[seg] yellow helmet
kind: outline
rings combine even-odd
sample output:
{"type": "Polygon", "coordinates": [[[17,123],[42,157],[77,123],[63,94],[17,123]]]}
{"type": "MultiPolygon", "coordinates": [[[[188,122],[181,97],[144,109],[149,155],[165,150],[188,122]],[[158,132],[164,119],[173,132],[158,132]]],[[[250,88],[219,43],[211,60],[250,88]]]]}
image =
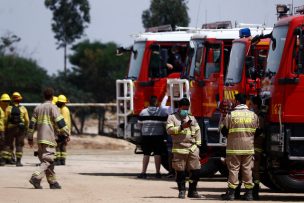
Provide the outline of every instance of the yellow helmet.
{"type": "Polygon", "coordinates": [[[68,101],[66,97],[67,96],[61,95],[59,95],[58,98],[58,102],[67,103],[68,101]]]}
{"type": "Polygon", "coordinates": [[[52,101],[53,104],[56,104],[58,100],[58,97],[57,96],[53,96],[52,101]]]}
{"type": "Polygon", "coordinates": [[[9,95],[7,93],[3,93],[1,96],[0,100],[3,101],[10,101],[11,100],[9,95]]]}
{"type": "Polygon", "coordinates": [[[14,92],[12,95],[12,100],[14,101],[18,101],[22,100],[22,97],[20,93],[18,92],[14,92]]]}

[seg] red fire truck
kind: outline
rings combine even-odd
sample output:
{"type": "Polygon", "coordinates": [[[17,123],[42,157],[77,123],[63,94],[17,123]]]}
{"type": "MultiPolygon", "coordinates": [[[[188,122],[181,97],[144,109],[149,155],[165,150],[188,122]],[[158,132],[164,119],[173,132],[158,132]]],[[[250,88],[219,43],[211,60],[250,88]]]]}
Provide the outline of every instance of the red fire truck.
{"type": "Polygon", "coordinates": [[[301,107],[304,102],[304,15],[304,6],[295,9],[301,15],[288,16],[281,19],[276,23],[273,29],[265,73],[265,77],[262,81],[261,91],[260,95],[262,99],[263,109],[266,115],[266,144],[265,149],[266,153],[265,170],[265,174],[268,186],[283,191],[293,191],[304,192],[304,123],[304,109],[301,107]]]}
{"type": "Polygon", "coordinates": [[[118,137],[122,137],[137,145],[140,143],[140,131],[137,124],[138,116],[141,110],[148,106],[149,98],[153,95],[157,97],[160,104],[167,91],[167,80],[169,79],[180,78],[181,70],[176,69],[170,70],[168,69],[166,64],[171,53],[172,49],[178,49],[181,62],[185,64],[189,49],[189,42],[191,37],[195,31],[195,29],[188,29],[180,31],[147,32],[136,35],[133,46],[128,49],[120,49],[119,52],[126,51],[131,52],[131,55],[129,69],[126,79],[118,80],[116,81],[117,93],[117,133],[118,137]]]}
{"type": "MultiPolygon", "coordinates": [[[[224,137],[219,133],[218,128],[220,117],[220,113],[217,105],[224,99],[224,79],[226,75],[231,73],[227,69],[231,48],[233,52],[237,48],[236,40],[232,46],[232,40],[239,38],[240,28],[235,29],[223,30],[220,32],[208,33],[207,36],[201,36],[197,35],[193,36],[190,43],[194,48],[194,53],[192,58],[192,62],[187,70],[188,77],[190,84],[191,112],[196,118],[201,126],[203,145],[201,148],[201,162],[202,166],[201,173],[202,176],[211,176],[219,170],[221,173],[225,173],[226,166],[220,161],[225,155],[225,150],[226,142],[224,137]]],[[[271,28],[260,27],[255,27],[250,29],[253,36],[263,33],[268,34],[271,32],[271,28]]],[[[240,55],[232,55],[240,60],[244,60],[245,55],[248,55],[249,46],[249,42],[246,44],[246,39],[240,39],[241,43],[247,46],[247,52],[243,51],[240,55]]],[[[232,65],[231,70],[236,70],[235,64],[232,65]]],[[[230,58],[230,62],[235,61],[235,58],[230,58]]],[[[262,41],[258,47],[262,47],[262,41]]],[[[243,69],[243,65],[239,68],[243,69]]]]}

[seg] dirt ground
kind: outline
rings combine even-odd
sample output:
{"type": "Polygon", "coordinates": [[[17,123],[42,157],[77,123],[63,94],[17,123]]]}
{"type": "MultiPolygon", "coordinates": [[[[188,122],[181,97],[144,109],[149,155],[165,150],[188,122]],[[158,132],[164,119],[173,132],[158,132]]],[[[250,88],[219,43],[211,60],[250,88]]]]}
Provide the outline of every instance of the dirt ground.
{"type": "MultiPolygon", "coordinates": [[[[133,145],[122,140],[100,136],[96,137],[73,137],[69,147],[69,153],[66,166],[56,166],[55,170],[57,174],[59,183],[62,185],[63,189],[59,190],[50,190],[45,178],[42,183],[44,189],[36,191],[28,181],[38,162],[37,158],[32,156],[33,150],[26,147],[23,161],[24,167],[16,167],[11,165],[0,168],[0,202],[6,203],[11,202],[19,202],[24,203],[31,202],[74,202],[128,202],[132,203],[153,202],[195,202],[198,200],[190,199],[181,200],[177,198],[177,190],[176,185],[173,179],[163,178],[160,180],[155,179],[153,175],[154,172],[153,159],[150,163],[148,170],[149,175],[147,180],[136,179],[136,176],[141,169],[141,162],[142,156],[133,154],[134,149],[133,145]]],[[[204,202],[219,202],[220,194],[224,192],[226,187],[225,179],[221,177],[214,178],[202,178],[198,185],[199,193],[205,195],[206,199],[200,200],[204,202]]],[[[269,202],[304,202],[304,194],[273,193],[268,189],[262,186],[261,200],[269,202]]],[[[166,171],[162,169],[164,175],[166,171]]]]}

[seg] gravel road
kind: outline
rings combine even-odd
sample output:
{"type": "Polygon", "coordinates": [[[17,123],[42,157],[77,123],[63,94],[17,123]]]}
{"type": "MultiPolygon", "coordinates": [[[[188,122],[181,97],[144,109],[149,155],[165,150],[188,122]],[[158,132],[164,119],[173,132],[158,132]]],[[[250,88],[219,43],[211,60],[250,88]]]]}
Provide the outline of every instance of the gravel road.
{"type": "MultiPolygon", "coordinates": [[[[154,164],[151,160],[148,170],[149,175],[147,180],[136,179],[136,175],[140,172],[142,156],[133,154],[133,149],[129,148],[117,151],[113,150],[70,149],[66,166],[56,166],[56,171],[59,181],[63,188],[60,190],[50,190],[45,178],[42,185],[45,189],[35,191],[28,181],[38,162],[37,158],[32,156],[32,151],[27,148],[23,159],[24,167],[20,167],[10,166],[0,167],[0,202],[20,202],[24,203],[31,202],[74,202],[118,202],[116,203],[125,202],[135,203],[150,202],[195,202],[198,200],[192,199],[181,200],[177,198],[177,189],[174,180],[166,178],[159,180],[154,178],[154,164]]],[[[219,202],[220,194],[225,191],[226,183],[224,178],[217,177],[212,179],[204,178],[198,183],[199,193],[205,195],[207,199],[202,199],[203,202],[219,202]]],[[[304,202],[304,194],[273,193],[263,186],[261,194],[261,200],[269,202],[304,202]]],[[[163,169],[161,173],[166,173],[163,169]]]]}

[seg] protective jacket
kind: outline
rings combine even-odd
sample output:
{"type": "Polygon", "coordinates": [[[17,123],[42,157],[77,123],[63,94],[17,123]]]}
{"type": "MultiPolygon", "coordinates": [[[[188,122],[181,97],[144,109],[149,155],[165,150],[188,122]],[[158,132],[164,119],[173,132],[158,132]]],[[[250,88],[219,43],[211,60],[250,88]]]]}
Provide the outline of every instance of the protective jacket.
{"type": "Polygon", "coordinates": [[[68,108],[69,107],[64,106],[60,108],[60,112],[63,117],[66,124],[69,130],[69,133],[71,133],[71,117],[70,112],[68,108]]]}
{"type": "Polygon", "coordinates": [[[54,147],[57,145],[56,142],[55,129],[57,129],[58,127],[59,134],[63,135],[68,136],[70,135],[69,130],[65,122],[63,117],[60,113],[58,107],[51,103],[51,101],[47,101],[42,104],[38,106],[35,108],[31,119],[29,128],[28,133],[28,139],[33,139],[33,134],[35,129],[37,129],[37,140],[38,144],[46,144],[51,146],[54,147]],[[57,128],[54,127],[57,126],[57,128]]]}
{"type": "Polygon", "coordinates": [[[180,116],[178,112],[168,116],[166,128],[169,135],[171,135],[173,144],[172,152],[174,153],[183,154],[188,154],[194,152],[201,144],[201,135],[200,128],[196,120],[193,116],[188,116],[184,119],[180,116]],[[191,125],[189,128],[182,129],[181,124],[185,122],[189,122],[187,121],[192,120],[191,125]]]}
{"type": "Polygon", "coordinates": [[[226,152],[227,155],[247,155],[254,154],[254,136],[257,129],[259,125],[259,121],[258,117],[254,112],[250,111],[246,105],[240,104],[242,105],[237,105],[233,111],[225,117],[224,121],[224,125],[228,130],[228,134],[226,152]]]}
{"type": "Polygon", "coordinates": [[[24,106],[21,106],[17,104],[13,104],[12,106],[9,106],[6,108],[5,117],[5,127],[7,128],[20,127],[21,124],[24,130],[27,130],[29,125],[29,118],[27,110],[24,106]],[[15,107],[19,108],[20,113],[19,116],[19,122],[17,123],[12,122],[12,112],[14,108],[14,107],[13,106],[15,106],[15,107]]]}

